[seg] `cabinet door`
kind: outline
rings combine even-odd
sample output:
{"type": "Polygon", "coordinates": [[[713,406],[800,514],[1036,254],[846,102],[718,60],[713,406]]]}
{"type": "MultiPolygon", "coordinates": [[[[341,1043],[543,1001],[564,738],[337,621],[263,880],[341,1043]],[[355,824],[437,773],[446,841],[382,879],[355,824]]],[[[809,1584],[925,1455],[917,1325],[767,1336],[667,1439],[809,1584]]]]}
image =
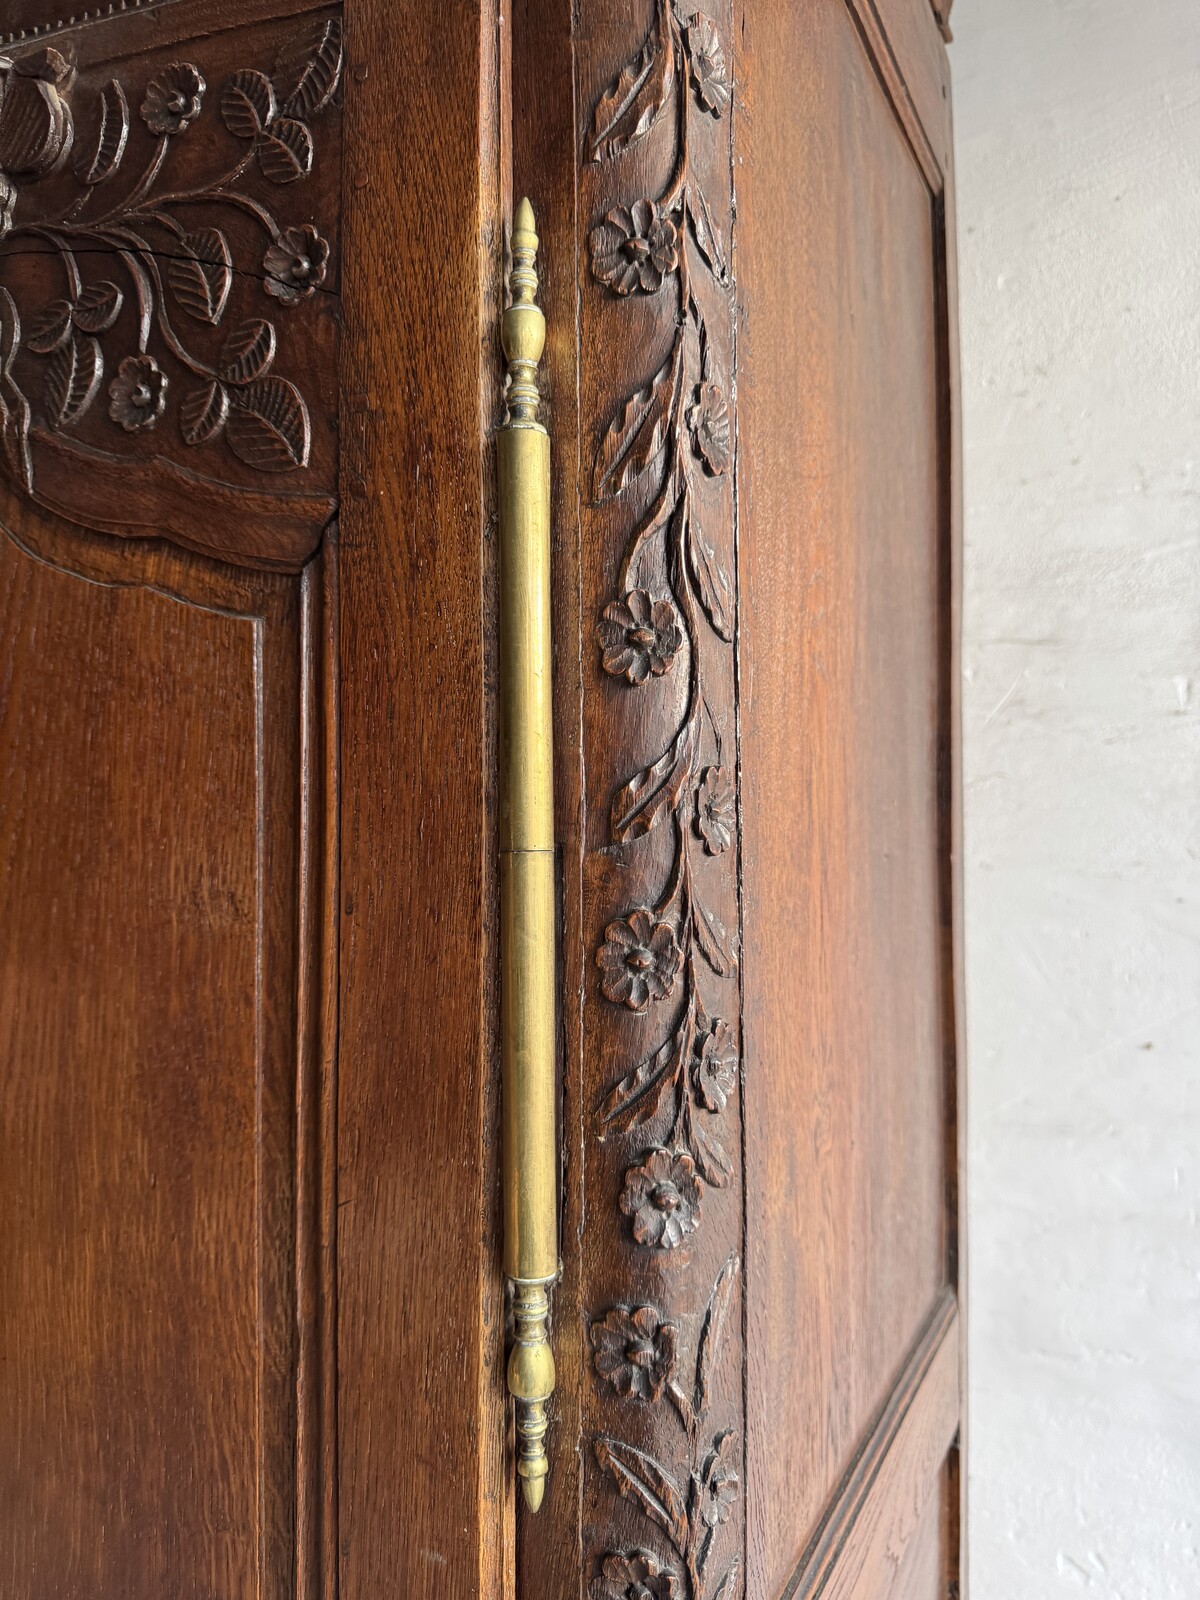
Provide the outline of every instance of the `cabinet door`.
{"type": "Polygon", "coordinates": [[[329,746],[325,721],[336,474],[333,417],[342,29],[339,14],[258,4],[124,6],[87,23],[20,1],[6,9],[0,104],[0,957],[0,1282],[0,1591],[34,1600],[314,1598],[330,1557],[332,1340],[330,1076],[329,746]]]}
{"type": "Polygon", "coordinates": [[[949,1595],[958,1579],[957,940],[957,429],[948,71],[929,0],[523,0],[434,7],[380,0],[124,0],[66,17],[45,0],[11,0],[0,28],[0,881],[0,1207],[0,1590],[31,1600],[400,1600],[400,1596],[702,1600],[949,1595]],[[494,430],[503,402],[497,331],[513,192],[536,206],[553,460],[556,786],[561,943],[562,1274],[552,1305],[557,1373],[546,1500],[532,1517],[514,1495],[499,1243],[498,885],[494,430]]]}
{"type": "Polygon", "coordinates": [[[540,197],[550,327],[551,425],[557,460],[559,746],[566,944],[564,1273],[555,1308],[563,1382],[546,1507],[518,1528],[523,1592],[766,1600],[793,1595],[940,1600],[958,1578],[956,1452],[960,1405],[956,1229],[956,460],[948,81],[943,39],[928,0],[667,4],[527,0],[513,14],[514,192],[540,197]]]}

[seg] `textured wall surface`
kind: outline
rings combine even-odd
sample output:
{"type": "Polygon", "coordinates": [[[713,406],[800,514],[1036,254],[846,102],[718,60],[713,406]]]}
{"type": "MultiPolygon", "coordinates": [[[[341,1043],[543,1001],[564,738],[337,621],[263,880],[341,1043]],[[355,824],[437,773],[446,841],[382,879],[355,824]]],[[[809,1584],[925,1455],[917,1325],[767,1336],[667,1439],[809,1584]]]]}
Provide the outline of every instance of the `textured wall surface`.
{"type": "Polygon", "coordinates": [[[1200,0],[961,0],[954,13],[966,488],[965,718],[969,1047],[970,1600],[1046,1600],[1079,1595],[1137,1600],[1195,1600],[1200,1594],[1200,661],[1200,0]]]}

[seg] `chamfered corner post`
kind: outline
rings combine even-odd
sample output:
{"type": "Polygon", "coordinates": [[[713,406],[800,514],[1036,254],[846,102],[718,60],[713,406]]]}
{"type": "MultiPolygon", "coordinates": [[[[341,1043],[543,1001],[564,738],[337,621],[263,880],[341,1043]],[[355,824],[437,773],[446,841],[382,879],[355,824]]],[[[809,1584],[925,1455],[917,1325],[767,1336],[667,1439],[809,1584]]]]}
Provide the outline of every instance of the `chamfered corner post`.
{"type": "Polygon", "coordinates": [[[532,207],[523,199],[514,214],[511,239],[510,303],[502,315],[501,337],[508,368],[505,420],[497,436],[500,524],[501,802],[500,835],[503,1102],[504,1270],[513,1287],[515,1335],[508,1365],[508,1386],[516,1405],[517,1467],[527,1507],[536,1512],[542,1501],[548,1466],[545,1438],[555,1373],[550,1343],[549,1288],[558,1274],[555,1007],[556,978],[550,608],[550,455],[548,434],[538,421],[538,367],[545,341],[545,318],[537,304],[536,233],[532,207]]]}

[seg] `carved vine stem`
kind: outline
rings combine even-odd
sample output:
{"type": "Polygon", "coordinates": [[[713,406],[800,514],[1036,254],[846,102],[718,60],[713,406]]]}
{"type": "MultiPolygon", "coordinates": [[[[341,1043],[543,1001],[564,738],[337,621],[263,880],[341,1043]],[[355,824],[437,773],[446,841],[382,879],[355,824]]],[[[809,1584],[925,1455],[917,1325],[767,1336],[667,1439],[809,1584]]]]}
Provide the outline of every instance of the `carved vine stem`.
{"type": "Polygon", "coordinates": [[[736,939],[700,897],[692,862],[695,850],[735,860],[736,800],[733,770],[705,692],[701,627],[727,645],[733,635],[733,590],[729,575],[705,531],[698,477],[722,477],[731,467],[731,428],[726,390],[691,281],[691,250],[724,289],[730,283],[721,237],[688,158],[692,118],[723,112],[730,99],[723,52],[714,22],[695,8],[659,0],[651,35],[597,107],[589,147],[594,159],[612,159],[648,134],[673,100],[676,111],[676,156],[671,179],[661,196],[614,208],[590,233],[591,268],[596,279],[617,295],[654,294],[673,279],[679,307],[671,350],[648,384],[628,400],[601,440],[593,473],[593,497],[598,503],[657,476],[657,492],[629,536],[620,570],[621,593],[604,610],[597,629],[604,670],[637,686],[670,673],[687,648],[688,686],[685,714],[665,750],[621,787],[611,803],[610,833],[622,845],[669,824],[674,834],[674,859],[662,896],[609,925],[596,955],[606,999],[640,1013],[681,989],[682,999],[667,1038],[614,1085],[599,1110],[602,1131],[644,1126],[675,1100],[668,1144],[647,1153],[655,1168],[631,1167],[622,1202],[637,1242],[669,1249],[697,1226],[704,1185],[725,1185],[733,1167],[716,1130],[737,1082],[737,1049],[728,1021],[705,1014],[698,978],[699,961],[723,978],[737,966],[736,939]],[[661,540],[667,593],[656,595],[643,571],[648,548],[661,540]],[[668,1219],[645,1200],[652,1190],[673,1202],[668,1219]],[[670,1155],[670,1190],[662,1191],[663,1155],[670,1155]]]}
{"type": "MultiPolygon", "coordinates": [[[[722,237],[690,160],[697,139],[728,107],[731,89],[717,25],[690,0],[656,0],[650,33],[596,106],[586,153],[597,162],[617,159],[675,113],[671,176],[658,198],[642,198],[612,208],[588,236],[592,275],[615,296],[657,295],[670,285],[678,303],[670,346],[650,380],[624,403],[601,438],[592,475],[592,501],[606,503],[634,487],[651,486],[649,506],[627,534],[616,595],[604,608],[596,626],[603,669],[639,691],[687,662],[683,716],[657,758],[622,784],[611,801],[609,838],[621,847],[662,828],[671,832],[670,864],[659,896],[610,922],[595,956],[606,1000],[641,1015],[674,1000],[674,1017],[657,1045],[609,1088],[597,1110],[600,1135],[667,1128],[627,1169],[620,1204],[638,1246],[670,1252],[699,1228],[705,1188],[726,1186],[736,1170],[721,1138],[721,1125],[738,1086],[739,1049],[732,1023],[705,1008],[701,973],[729,979],[737,965],[736,939],[702,897],[696,853],[720,860],[731,890],[736,888],[737,804],[735,769],[705,688],[708,652],[732,644],[735,594],[726,563],[705,528],[705,483],[732,470],[729,398],[692,278],[705,268],[722,292],[731,286],[722,237]]],[[[632,1400],[671,1403],[683,1427],[688,1452],[681,1470],[608,1436],[595,1441],[596,1462],[667,1538],[675,1560],[642,1549],[602,1555],[592,1589],[596,1600],[733,1600],[741,1557],[735,1553],[714,1585],[709,1563],[739,1493],[739,1447],[733,1429],[711,1430],[711,1380],[739,1265],[731,1255],[714,1288],[697,1345],[695,1380],[690,1392],[677,1379],[677,1327],[652,1306],[617,1306],[591,1326],[598,1377],[632,1400]]]]}
{"type": "Polygon", "coordinates": [[[219,94],[219,116],[228,134],[246,146],[224,173],[190,187],[155,190],[173,149],[208,112],[208,86],[199,66],[174,61],[148,80],[138,113],[153,141],[144,166],[124,196],[89,218],[93,195],[122,173],[134,126],[124,86],[113,77],[86,109],[86,130],[76,131],[72,68],[52,47],[0,63],[5,86],[0,115],[0,240],[31,236],[51,243],[62,263],[67,294],[22,316],[10,290],[0,283],[0,433],[9,469],[28,491],[34,487],[30,435],[35,413],[13,367],[22,349],[46,359],[37,418],[53,432],[67,432],[91,410],[106,375],[104,336],[116,330],[129,294],[136,305],[134,350],[121,356],[108,388],[110,420],[129,435],[152,431],[166,413],[171,380],[150,347],[155,331],[164,350],[202,383],[183,395],[177,411],[183,442],[192,448],[223,438],[231,452],[251,468],[277,473],[307,466],[311,431],[307,402],[294,383],[272,371],[277,342],[275,320],[255,317],[230,330],[210,360],[196,354],[167,311],[169,302],[195,324],[216,329],[222,322],[236,271],[229,239],[221,226],[189,227],[176,213],[197,206],[238,209],[255,219],[266,239],[260,266],[265,293],[282,312],[314,294],[326,275],[330,246],[310,223],[281,227],[271,207],[240,186],[255,165],[266,183],[279,188],[309,177],[316,154],[310,124],[333,100],[342,70],[342,22],[328,17],[310,25],[281,51],[270,74],[247,68],[229,76],[219,94]],[[36,211],[40,180],[56,173],[70,153],[79,194],[57,214],[36,211]],[[85,284],[78,259],[85,251],[119,259],[127,281],[85,284]],[[153,234],[165,235],[165,249],[152,245],[153,234]]]}

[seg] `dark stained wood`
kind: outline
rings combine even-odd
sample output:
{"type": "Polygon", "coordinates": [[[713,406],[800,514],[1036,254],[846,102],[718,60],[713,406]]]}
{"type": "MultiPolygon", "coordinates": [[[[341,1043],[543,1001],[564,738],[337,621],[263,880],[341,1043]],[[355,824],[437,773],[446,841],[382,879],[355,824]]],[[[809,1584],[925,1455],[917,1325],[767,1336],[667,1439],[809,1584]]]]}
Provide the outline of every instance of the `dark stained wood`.
{"type": "Polygon", "coordinates": [[[335,399],[338,263],[341,20],[333,9],[213,31],[218,9],[189,7],[133,13],[56,36],[63,50],[15,46],[0,118],[0,156],[19,179],[10,219],[0,232],[0,472],[41,506],[90,529],[132,539],[165,539],[242,564],[297,571],[314,551],[335,509],[337,414],[335,399]],[[188,104],[182,116],[163,109],[163,98],[182,83],[188,104]],[[191,22],[191,33],[157,26],[164,19],[191,22]],[[113,56],[118,31],[132,54],[113,56]]]}
{"type": "Polygon", "coordinates": [[[333,1106],[336,1012],[335,558],[332,544],[310,561],[335,508],[339,21],[328,6],[298,23],[295,6],[214,2],[111,17],[55,36],[65,63],[18,45],[0,122],[6,164],[22,176],[0,253],[3,449],[1,453],[0,892],[10,929],[0,986],[4,1144],[4,1359],[0,1366],[0,1588],[38,1600],[55,1595],[329,1597],[336,1545],[333,1106]],[[221,95],[236,69],[263,67],[281,103],[319,50],[324,78],[299,111],[316,148],[311,174],[268,189],[266,167],[222,125],[221,95]],[[187,444],[181,400],[198,381],[175,346],[212,365],[244,420],[208,444],[187,444]],[[141,109],[176,61],[194,62],[205,85],[153,171],[155,142],[141,109]],[[313,293],[288,299],[266,293],[267,250],[309,224],[321,233],[313,293]],[[49,173],[36,168],[15,82],[74,121],[73,161],[49,173]],[[134,430],[122,428],[110,386],[140,350],[165,374],[167,403],[134,430]],[[120,81],[131,123],[118,161],[91,195],[72,163],[99,161],[99,105],[118,113],[120,81]],[[256,406],[303,460],[287,473],[249,448],[256,406]],[[242,155],[252,155],[236,206],[213,181],[242,155]],[[259,342],[234,373],[226,340],[250,324],[259,342]],[[229,566],[188,555],[171,545],[230,559],[229,566]],[[270,406],[290,395],[291,419],[270,406]]]}
{"type": "MultiPolygon", "coordinates": [[[[556,614],[563,618],[556,658],[566,980],[565,1213],[564,1281],[555,1302],[562,1362],[553,1473],[544,1513],[521,1522],[521,1575],[529,1592],[575,1592],[629,1548],[650,1548],[678,1573],[688,1564],[681,1529],[664,1538],[637,1495],[617,1492],[630,1449],[644,1451],[686,1499],[691,1470],[700,1474],[727,1429],[727,1465],[741,1477],[740,1110],[737,1088],[738,979],[735,961],[702,955],[689,917],[709,917],[737,944],[736,837],[708,849],[697,825],[697,791],[719,768],[732,793],[738,746],[734,711],[732,421],[727,453],[702,462],[686,419],[701,385],[702,322],[715,401],[732,400],[733,308],[725,271],[714,273],[689,241],[690,296],[677,267],[668,264],[660,293],[620,294],[598,266],[588,236],[611,212],[666,191],[678,159],[727,265],[731,224],[730,123],[686,93],[623,155],[593,160],[595,118],[606,94],[658,25],[653,3],[629,7],[590,0],[575,13],[558,3],[524,3],[513,14],[515,191],[530,191],[538,205],[552,336],[547,356],[555,459],[567,464],[556,502],[556,614]],[[651,1404],[631,1398],[596,1365],[597,1344],[634,1308],[675,1329],[676,1351],[667,1364],[678,1393],[693,1393],[701,1331],[712,1327],[712,1379],[692,1440],[662,1380],[651,1404]],[[679,959],[675,979],[653,1004],[606,992],[597,962],[613,928],[648,908],[679,959]],[[679,351],[682,403],[664,454],[636,471],[605,474],[605,443],[644,402],[630,401],[679,351]],[[706,615],[698,578],[675,554],[679,523],[650,535],[637,565],[623,571],[622,555],[640,519],[686,470],[690,521],[728,588],[719,631],[706,615]],[[607,670],[596,628],[630,590],[654,594],[673,641],[645,683],[607,670]],[[677,1151],[697,1213],[679,1239],[639,1238],[624,1201],[656,1150],[677,1151]],[[621,788],[672,746],[684,725],[695,729],[695,744],[678,765],[678,795],[644,827],[613,820],[621,788]],[[636,1065],[682,1029],[690,1041],[642,1116],[604,1117],[603,1104],[636,1065]],[[723,1019],[730,1080],[708,1108],[695,1090],[693,1056],[723,1019]],[[562,338],[562,318],[578,318],[575,338],[562,338]]],[[[706,1559],[709,1588],[738,1583],[744,1514],[732,1491],[706,1559]]],[[[685,82],[691,46],[683,32],[669,36],[672,70],[685,82]]],[[[733,11],[717,6],[714,27],[728,50],[733,11]]],[[[698,1500],[691,1521],[703,1533],[698,1500]]]]}
{"type": "MultiPolygon", "coordinates": [[[[318,1592],[295,1581],[310,1535],[297,1499],[324,1500],[321,1419],[297,1435],[297,1414],[329,1381],[321,1328],[297,1316],[298,1279],[319,1283],[318,1237],[298,1188],[314,1162],[313,1129],[297,1126],[299,779],[306,741],[299,713],[305,662],[297,580],[236,575],[167,553],[156,556],[37,521],[11,500],[0,507],[3,860],[0,887],[7,929],[0,994],[0,1055],[6,1063],[2,1104],[5,1308],[0,1390],[0,1588],[33,1597],[82,1592],[105,1599],[170,1591],[191,1598],[251,1589],[273,1598],[318,1592]]],[[[316,1059],[301,1069],[301,1094],[321,1098],[322,1069],[316,1059]]]]}
{"type": "MultiPolygon", "coordinates": [[[[52,28],[10,50],[32,72],[48,38],[74,69],[56,85],[77,119],[71,164],[23,176],[0,270],[22,330],[0,302],[0,910],[12,935],[0,955],[1,1097],[4,1315],[0,1322],[0,1591],[26,1599],[557,1600],[675,1573],[675,1600],[943,1600],[959,1579],[961,875],[957,677],[961,530],[952,180],[947,61],[929,0],[708,0],[703,13],[657,0],[540,0],[436,8],[347,0],[342,87],[311,113],[312,174],[276,184],[249,145],[242,206],[213,193],[189,226],[222,230],[232,264],[222,313],[171,285],[188,256],[220,288],[223,248],[154,237],[129,265],[102,223],[154,150],[139,109],[150,81],[181,60],[203,66],[205,109],[167,151],[175,185],[202,184],[235,145],[219,100],[234,69],[273,72],[285,41],[337,23],[341,10],[300,0],[166,0],[71,24],[49,0],[14,0],[0,28],[52,28]],[[537,1519],[515,1504],[504,1380],[506,1310],[499,1270],[494,469],[504,217],[527,191],[538,213],[553,481],[557,805],[561,868],[563,1201],[550,1482],[537,1519]],[[109,417],[109,383],[138,342],[137,272],[208,363],[240,322],[273,322],[272,374],[296,386],[309,415],[308,463],[269,473],[219,435],[187,445],[178,399],[204,376],[147,335],[171,385],[162,422],[126,433],[109,417]],[[46,314],[54,299],[121,279],[122,308],[73,358],[105,362],[90,403],[66,418],[46,314]],[[130,163],[72,218],[101,217],[74,290],[62,244],[100,101],[114,77],[127,86],[130,163]],[[313,227],[330,247],[318,292],[284,305],[266,291],[265,199],[283,229],[313,227]],[[652,992],[611,958],[624,937],[647,944],[652,992]]],[[[0,145],[20,143],[10,100],[0,145]]]]}
{"type": "Polygon", "coordinates": [[[466,1600],[499,1595],[505,1551],[503,1307],[498,1274],[493,741],[483,599],[492,466],[484,437],[498,413],[497,292],[502,264],[495,13],[484,8],[359,5],[349,16],[344,233],[343,454],[340,570],[342,847],[338,1144],[340,1600],[392,1600],[425,1595],[466,1600]]]}

